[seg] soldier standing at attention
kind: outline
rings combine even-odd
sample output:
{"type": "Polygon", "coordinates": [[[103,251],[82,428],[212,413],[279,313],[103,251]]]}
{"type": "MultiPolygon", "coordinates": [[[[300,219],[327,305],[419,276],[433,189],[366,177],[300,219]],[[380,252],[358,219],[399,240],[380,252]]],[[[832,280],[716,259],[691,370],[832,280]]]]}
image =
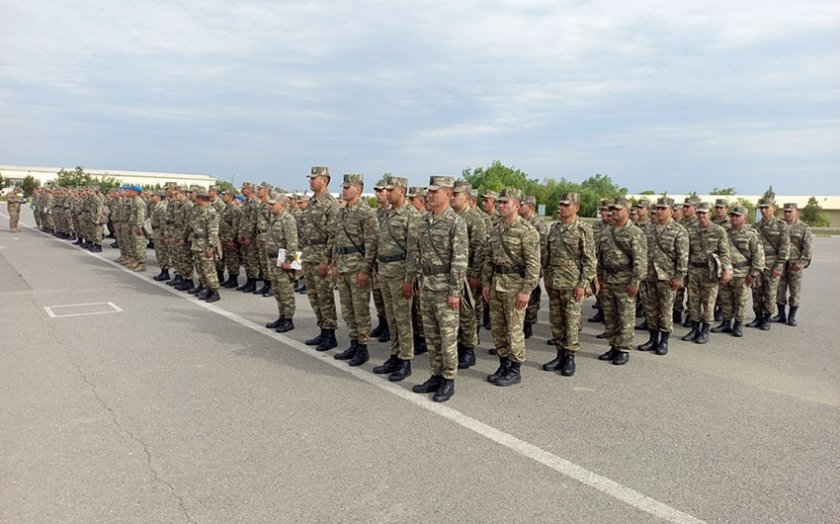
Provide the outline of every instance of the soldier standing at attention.
{"type": "Polygon", "coordinates": [[[301,235],[305,240],[302,256],[308,299],[315,314],[320,332],[316,337],[306,340],[304,344],[315,346],[317,351],[326,351],[337,346],[335,335],[337,321],[333,283],[328,268],[332,263],[339,208],[337,200],[328,191],[330,176],[329,167],[313,166],[309,176],[310,187],[314,193],[304,211],[301,235]]]}
{"type": "Polygon", "coordinates": [[[803,270],[808,268],[811,262],[813,235],[808,225],[799,219],[799,212],[796,203],[785,203],[783,210],[784,223],[789,227],[790,243],[790,252],[789,259],[780,278],[776,301],[779,314],[771,320],[778,322],[786,323],[790,326],[797,326],[796,316],[800,303],[803,270]],[[789,302],[790,310],[786,317],[785,307],[788,302],[787,297],[788,289],[790,296],[789,302]]]}
{"type": "MultiPolygon", "coordinates": [[[[371,288],[374,304],[377,314],[377,326],[371,331],[369,336],[377,339],[381,342],[389,342],[391,337],[389,326],[387,321],[384,301],[378,280],[378,263],[375,263],[373,273],[371,277],[371,288]]],[[[387,187],[390,176],[386,176],[379,180],[374,187],[376,202],[376,215],[377,221],[380,225],[390,206],[387,187]]]]}
{"type": "Polygon", "coordinates": [[[521,382],[521,365],[525,359],[525,348],[523,328],[525,312],[532,292],[540,277],[540,238],[536,229],[518,214],[522,195],[518,189],[506,188],[501,191],[497,200],[500,219],[493,224],[488,240],[488,251],[482,273],[483,295],[490,307],[492,335],[500,364],[497,370],[487,380],[498,386],[509,386],[521,382]]]}
{"type": "MultiPolygon", "coordinates": [[[[226,206],[219,192],[219,188],[215,185],[209,186],[210,204],[216,212],[220,219],[220,222],[226,206]]],[[[221,285],[224,281],[224,274],[225,264],[223,255],[216,258],[215,264],[216,264],[217,277],[221,285]]]]}
{"type": "Polygon", "coordinates": [[[146,246],[147,242],[143,228],[146,217],[146,204],[139,196],[142,191],[140,187],[135,185],[130,187],[128,191],[129,195],[129,209],[128,220],[129,242],[133,241],[132,258],[126,266],[134,272],[143,272],[147,269],[145,265],[146,259],[146,246]]]}
{"type": "Polygon", "coordinates": [[[294,329],[293,318],[295,311],[295,303],[293,287],[293,271],[290,265],[298,248],[297,224],[293,215],[285,210],[287,199],[286,195],[281,191],[275,191],[266,202],[269,207],[270,217],[266,234],[266,250],[273,293],[278,307],[278,317],[276,321],[265,325],[279,333],[287,332],[294,329]],[[279,259],[281,249],[285,251],[285,259],[279,259]]]}
{"type": "Polygon", "coordinates": [[[246,282],[236,289],[245,293],[253,293],[256,289],[256,283],[258,279],[260,267],[256,235],[256,218],[258,213],[259,203],[254,196],[255,186],[249,182],[244,182],[241,188],[241,192],[246,201],[241,207],[241,212],[238,241],[241,247],[242,257],[246,275],[246,282]]]}
{"type": "Polygon", "coordinates": [[[219,217],[210,203],[209,191],[203,188],[195,188],[195,206],[192,215],[192,223],[189,240],[199,279],[199,292],[195,293],[197,298],[210,303],[221,299],[218,291],[219,283],[216,271],[214,258],[220,250],[218,233],[219,227],[219,217]]]}
{"type": "Polygon", "coordinates": [[[377,260],[379,282],[385,306],[386,320],[390,328],[390,356],[383,364],[374,368],[374,374],[388,374],[388,380],[394,382],[400,381],[411,375],[411,361],[414,356],[414,337],[411,312],[414,300],[414,289],[418,265],[417,226],[420,219],[420,213],[406,201],[407,178],[391,177],[386,187],[390,208],[379,223],[377,260]]]}
{"type": "MultiPolygon", "coordinates": [[[[484,315],[484,306],[485,306],[480,286],[480,274],[479,277],[479,287],[474,293],[475,302],[474,307],[476,322],[476,344],[480,344],[479,335],[483,323],[484,315]]],[[[476,188],[471,188],[470,193],[469,207],[481,217],[484,224],[485,234],[489,229],[489,217],[484,213],[478,209],[478,192],[476,188]]]]}
{"type": "MultiPolygon", "coordinates": [[[[414,345],[414,356],[426,353],[427,349],[425,334],[423,329],[421,303],[419,295],[419,281],[415,278],[414,285],[414,298],[411,309],[414,345]]],[[[415,186],[410,188],[408,194],[409,205],[418,211],[419,218],[426,214],[426,197],[424,188],[415,186]]],[[[419,267],[419,257],[418,259],[418,269],[419,267]]]]}
{"type": "Polygon", "coordinates": [[[646,239],[643,232],[629,221],[629,203],[624,197],[616,197],[609,206],[611,222],[602,233],[599,242],[600,248],[596,250],[598,257],[598,278],[600,282],[601,301],[610,349],[598,357],[602,361],[611,361],[615,365],[625,365],[629,359],[629,353],[633,340],[635,321],[635,299],[641,282],[646,276],[647,254],[646,239]]]}
{"type": "MultiPolygon", "coordinates": [[[[484,214],[485,229],[489,234],[494,223],[498,218],[496,206],[496,200],[499,196],[497,192],[492,190],[485,190],[482,196],[481,204],[481,208],[484,214]]],[[[486,330],[491,330],[491,324],[489,307],[488,303],[484,300],[482,292],[482,301],[484,301],[482,308],[483,313],[482,324],[486,330]]],[[[490,349],[491,354],[496,355],[496,347],[490,349]]]]}
{"type": "MultiPolygon", "coordinates": [[[[593,238],[595,243],[596,257],[598,257],[598,249],[601,247],[600,238],[603,232],[605,232],[610,224],[609,200],[603,198],[599,203],[599,212],[600,220],[595,223],[593,227],[593,238]]],[[[593,283],[593,291],[596,297],[594,307],[597,313],[592,317],[588,319],[588,322],[604,322],[604,317],[601,302],[600,293],[596,286],[597,278],[593,283]]]]}
{"type": "Polygon", "coordinates": [[[260,294],[265,297],[271,296],[271,277],[269,271],[267,253],[265,244],[266,240],[266,235],[270,218],[270,213],[267,202],[273,189],[270,184],[264,182],[258,187],[257,194],[258,205],[254,220],[255,222],[254,228],[256,236],[257,252],[257,258],[259,265],[259,269],[258,280],[263,280],[263,287],[258,289],[255,284],[254,294],[260,294]]]}
{"type": "Polygon", "coordinates": [[[648,251],[647,274],[644,284],[646,290],[642,300],[647,326],[650,336],[647,342],[637,347],[641,352],[655,350],[657,355],[667,355],[670,336],[673,331],[673,304],[676,291],[683,286],[688,269],[689,240],[687,231],[673,219],[673,199],[664,197],[657,200],[655,222],[647,227],[645,231],[648,251]]]}
{"type": "Polygon", "coordinates": [[[714,318],[714,307],[717,297],[719,284],[727,284],[732,277],[732,269],[728,237],[724,228],[712,223],[710,214],[711,206],[705,201],[696,207],[696,225],[689,230],[689,312],[692,330],[681,339],[685,341],[692,341],[698,344],[708,343],[709,330],[714,318]]]}
{"type": "MultiPolygon", "coordinates": [[[[730,228],[730,218],[728,215],[728,201],[722,197],[715,200],[715,215],[711,221],[727,230],[730,228]]],[[[719,323],[722,319],[721,301],[722,297],[719,291],[715,307],[714,320],[719,323]]],[[[713,328],[711,331],[716,332],[713,328]]]]}
{"type": "Polygon", "coordinates": [[[10,219],[10,231],[14,233],[20,232],[18,227],[20,215],[21,201],[18,193],[19,189],[15,186],[7,197],[7,209],[10,219]]]}
{"type": "Polygon", "coordinates": [[[189,241],[191,230],[191,219],[193,212],[194,204],[193,200],[189,195],[192,191],[188,192],[185,186],[179,193],[179,203],[175,229],[179,244],[178,255],[178,263],[179,271],[183,276],[184,280],[179,284],[172,287],[181,291],[189,291],[194,289],[192,280],[193,270],[193,254],[189,241]]]}
{"type": "Polygon", "coordinates": [[[772,310],[776,302],[779,281],[790,255],[790,232],[784,221],[774,217],[776,205],[774,199],[765,199],[758,203],[762,219],[753,225],[762,240],[765,256],[765,268],[752,289],[753,301],[753,307],[756,316],[755,320],[746,325],[749,327],[758,327],[763,330],[770,330],[772,310]]]}
{"type": "Polygon", "coordinates": [[[445,402],[455,394],[454,381],[457,374],[457,341],[461,295],[465,283],[469,249],[466,223],[451,209],[450,203],[454,181],[453,177],[435,175],[430,177],[427,204],[429,211],[421,219],[418,225],[418,241],[422,281],[421,308],[431,367],[431,376],[427,381],[412,388],[415,393],[435,393],[432,400],[438,402],[445,402]]]}
{"type": "MultiPolygon", "coordinates": [[[[537,212],[537,204],[535,196],[526,196],[523,200],[520,206],[519,211],[520,216],[529,223],[537,230],[539,237],[541,259],[545,256],[545,252],[548,238],[549,227],[537,212]]],[[[532,335],[533,325],[537,323],[541,300],[541,290],[538,282],[532,291],[526,311],[524,319],[524,325],[523,330],[525,339],[529,339],[532,335]]]]}
{"type": "Polygon", "coordinates": [[[153,193],[152,199],[153,205],[150,220],[153,232],[153,238],[155,255],[161,272],[152,279],[156,281],[170,280],[169,265],[167,254],[167,242],[165,234],[166,203],[163,199],[163,193],[153,193]]]}
{"type": "Polygon", "coordinates": [[[728,283],[720,285],[719,290],[718,301],[721,307],[722,319],[720,324],[710,330],[714,333],[730,333],[737,338],[743,336],[743,324],[746,308],[748,290],[758,279],[765,264],[763,246],[758,234],[754,229],[746,227],[747,213],[744,207],[737,206],[732,209],[730,220],[730,227],[727,231],[733,270],[732,277],[728,283]]]}
{"type": "MultiPolygon", "coordinates": [[[[684,327],[691,327],[691,321],[689,315],[686,314],[683,322],[683,313],[685,309],[686,293],[690,293],[689,287],[690,273],[686,277],[686,281],[683,286],[677,290],[674,307],[674,322],[678,323],[682,322],[684,327]]],[[[688,196],[685,200],[682,207],[682,217],[677,221],[681,225],[689,232],[696,226],[696,218],[695,213],[697,205],[699,202],[696,197],[688,196]]]]}
{"type": "Polygon", "coordinates": [[[241,208],[235,204],[235,199],[236,195],[233,191],[229,190],[223,194],[222,199],[225,207],[220,215],[220,223],[219,227],[220,241],[223,247],[223,261],[228,273],[228,279],[220,286],[228,289],[232,289],[238,287],[238,278],[241,263],[237,241],[238,232],[240,228],[241,213],[241,208]]]}
{"type": "Polygon", "coordinates": [[[557,358],[543,365],[543,369],[547,371],[559,370],[563,376],[573,376],[576,368],[574,357],[580,346],[579,340],[581,305],[596,274],[596,259],[593,233],[590,227],[578,218],[580,199],[579,193],[563,193],[560,198],[557,216],[558,220],[553,223],[547,236],[547,244],[542,260],[546,290],[549,297],[549,314],[551,329],[557,352],[557,358]]]}
{"type": "MultiPolygon", "coordinates": [[[[298,229],[298,242],[299,250],[304,251],[306,244],[306,240],[301,234],[303,223],[304,214],[309,202],[309,198],[302,194],[297,196],[298,208],[298,212],[295,216],[298,229]]],[[[295,276],[297,283],[295,290],[297,293],[306,294],[306,286],[304,276],[304,272],[300,270],[295,271],[295,276]]]]}

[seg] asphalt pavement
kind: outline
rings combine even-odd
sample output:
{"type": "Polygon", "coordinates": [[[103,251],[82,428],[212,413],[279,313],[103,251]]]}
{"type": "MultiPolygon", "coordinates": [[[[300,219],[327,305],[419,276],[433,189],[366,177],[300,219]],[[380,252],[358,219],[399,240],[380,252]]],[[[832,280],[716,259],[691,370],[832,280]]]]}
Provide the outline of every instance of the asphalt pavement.
{"type": "MultiPolygon", "coordinates": [[[[371,342],[371,363],[354,369],[301,343],[317,332],[307,298],[297,294],[296,330],[282,336],[262,326],[277,317],[273,299],[222,289],[222,301],[210,305],[150,280],[157,272],[151,250],[146,274],[134,274],[113,262],[119,251],[108,247],[96,255],[32,229],[32,212],[24,209],[22,233],[10,234],[3,218],[0,247],[0,523],[297,522],[756,522],[840,523],[840,326],[836,298],[840,292],[840,238],[817,238],[813,266],[806,271],[798,327],[774,324],[769,333],[747,328],[743,339],[713,334],[705,347],[675,340],[667,357],[634,351],[627,366],[618,367],[596,360],[607,346],[595,337],[601,326],[584,322],[577,374],[573,379],[542,371],[541,364],[553,358],[545,300],[519,385],[502,389],[485,381],[498,363],[489,353],[490,333],[482,329],[478,366],[458,374],[455,397],[441,405],[409,389],[429,376],[427,355],[417,357],[411,378],[395,385],[370,371],[387,357],[387,344],[371,342]]],[[[339,351],[347,346],[346,330],[339,328],[339,351]]],[[[591,298],[584,306],[584,316],[592,315],[591,298]]],[[[646,341],[646,333],[637,332],[637,344],[646,341]]]]}

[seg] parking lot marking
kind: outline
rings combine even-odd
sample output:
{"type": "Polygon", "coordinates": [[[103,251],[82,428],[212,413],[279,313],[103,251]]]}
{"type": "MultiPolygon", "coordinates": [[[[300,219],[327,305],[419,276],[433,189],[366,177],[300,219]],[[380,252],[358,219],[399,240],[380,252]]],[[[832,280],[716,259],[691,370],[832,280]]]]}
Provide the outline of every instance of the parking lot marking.
{"type": "Polygon", "coordinates": [[[119,313],[124,311],[121,308],[112,302],[95,302],[93,303],[69,304],[49,306],[45,306],[44,309],[50,318],[59,318],[85,316],[93,315],[119,313]],[[98,306],[104,306],[108,306],[108,309],[94,309],[98,306]],[[89,311],[72,311],[74,309],[89,309],[89,311]],[[72,309],[71,312],[63,313],[60,310],[72,309]]]}

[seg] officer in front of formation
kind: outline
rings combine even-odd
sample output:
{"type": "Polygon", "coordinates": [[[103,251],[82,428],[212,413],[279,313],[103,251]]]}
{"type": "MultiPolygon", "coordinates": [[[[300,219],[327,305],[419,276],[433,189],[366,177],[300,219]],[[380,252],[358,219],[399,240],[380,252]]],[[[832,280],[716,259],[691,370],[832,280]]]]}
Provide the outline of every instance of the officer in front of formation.
{"type": "Polygon", "coordinates": [[[10,231],[14,233],[20,232],[18,226],[20,214],[21,202],[19,195],[19,187],[13,187],[7,198],[7,209],[10,221],[10,231]]]}

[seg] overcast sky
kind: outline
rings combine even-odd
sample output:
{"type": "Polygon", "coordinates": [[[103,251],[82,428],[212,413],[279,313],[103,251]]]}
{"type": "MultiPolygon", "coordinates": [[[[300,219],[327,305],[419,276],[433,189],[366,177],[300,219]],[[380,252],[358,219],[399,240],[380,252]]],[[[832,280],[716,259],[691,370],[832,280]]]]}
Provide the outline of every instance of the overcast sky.
{"type": "Polygon", "coordinates": [[[310,165],[329,165],[335,174],[365,172],[369,187],[384,171],[408,177],[413,185],[425,184],[428,173],[459,174],[464,167],[489,166],[495,158],[538,179],[565,177],[576,182],[601,172],[635,193],[649,189],[679,193],[734,186],[740,194],[761,194],[771,183],[780,194],[840,194],[840,4],[837,0],[573,1],[558,0],[468,1],[289,1],[1,0],[0,5],[0,164],[204,173],[236,182],[265,180],[292,190],[304,188],[310,165]]]}

